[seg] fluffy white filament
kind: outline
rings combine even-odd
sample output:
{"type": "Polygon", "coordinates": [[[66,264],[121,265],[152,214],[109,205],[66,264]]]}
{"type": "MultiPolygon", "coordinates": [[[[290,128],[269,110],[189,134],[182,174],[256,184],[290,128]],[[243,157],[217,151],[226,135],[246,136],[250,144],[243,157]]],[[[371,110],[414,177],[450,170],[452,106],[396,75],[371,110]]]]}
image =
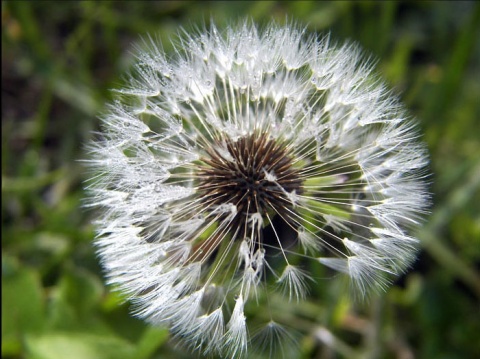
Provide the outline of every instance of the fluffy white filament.
{"type": "Polygon", "coordinates": [[[274,310],[269,307],[259,318],[249,316],[247,308],[269,304],[269,296],[284,296],[285,300],[304,300],[316,279],[309,274],[307,263],[312,261],[348,275],[360,295],[364,296],[373,288],[384,288],[391,277],[405,270],[415,257],[416,240],[407,233],[417,223],[427,207],[428,197],[424,180],[427,155],[401,105],[372,72],[372,66],[354,45],[332,46],[327,38],[308,36],[296,26],[271,24],[261,31],[247,22],[220,32],[214,25],[209,30],[182,37],[172,58],[167,58],[159,44],[148,43],[149,49],[140,52],[134,73],[104,118],[101,138],[90,146],[91,158],[88,162],[95,174],[90,181],[88,204],[99,208],[97,247],[110,284],[115,285],[135,303],[137,315],[152,323],[167,325],[194,350],[233,357],[245,356],[250,346],[250,333],[257,332],[260,344],[270,355],[276,355],[271,342],[288,336],[285,327],[274,318],[274,310]],[[257,175],[268,192],[264,206],[252,207],[257,197],[243,207],[229,197],[229,183],[201,186],[207,175],[198,169],[212,168],[211,178],[222,178],[216,167],[237,168],[249,167],[252,160],[266,162],[257,175]],[[286,172],[265,154],[247,154],[242,164],[230,147],[258,133],[282,149],[298,183],[294,190],[286,190],[286,172]],[[217,154],[216,164],[207,161],[212,152],[217,154]]]}

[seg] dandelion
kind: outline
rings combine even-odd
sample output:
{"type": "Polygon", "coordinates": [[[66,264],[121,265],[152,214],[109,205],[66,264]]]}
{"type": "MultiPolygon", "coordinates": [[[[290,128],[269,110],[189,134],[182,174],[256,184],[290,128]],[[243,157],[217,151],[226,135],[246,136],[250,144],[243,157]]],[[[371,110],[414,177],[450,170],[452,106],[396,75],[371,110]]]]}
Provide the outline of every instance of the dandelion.
{"type": "Polygon", "coordinates": [[[417,240],[408,233],[425,211],[428,199],[424,178],[427,155],[412,124],[398,100],[372,72],[372,65],[355,45],[332,46],[327,37],[308,36],[296,26],[271,24],[261,31],[248,21],[220,32],[214,25],[207,31],[181,36],[173,58],[167,58],[161,47],[152,40],[147,51],[140,51],[134,72],[103,119],[102,137],[91,145],[90,167],[96,172],[89,185],[88,205],[99,207],[97,247],[109,282],[124,293],[135,305],[135,314],[151,323],[168,326],[173,334],[193,349],[207,355],[237,357],[246,356],[252,343],[257,342],[271,355],[279,356],[273,343],[293,340],[283,317],[275,318],[274,302],[303,301],[318,280],[309,270],[311,264],[323,265],[348,276],[357,295],[364,297],[372,290],[385,288],[393,276],[405,270],[414,259],[417,240]],[[252,315],[258,305],[266,307],[252,315]]]}

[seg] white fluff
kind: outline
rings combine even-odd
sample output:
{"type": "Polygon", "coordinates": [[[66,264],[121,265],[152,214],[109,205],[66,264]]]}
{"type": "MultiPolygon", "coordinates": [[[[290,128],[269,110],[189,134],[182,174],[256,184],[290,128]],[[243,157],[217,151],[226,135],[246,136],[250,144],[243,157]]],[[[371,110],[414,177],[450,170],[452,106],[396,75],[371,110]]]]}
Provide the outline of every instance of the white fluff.
{"type": "MultiPolygon", "coordinates": [[[[415,257],[417,241],[408,234],[409,228],[418,224],[428,205],[424,168],[428,161],[424,146],[418,142],[414,126],[397,100],[374,74],[372,65],[355,45],[332,46],[328,37],[320,38],[306,35],[306,29],[271,24],[261,31],[248,21],[221,31],[214,27],[181,37],[172,56],[167,58],[160,45],[151,40],[146,43],[148,49],[140,51],[134,73],[124,88],[119,90],[122,100],[113,102],[104,118],[101,138],[90,145],[91,156],[88,162],[93,174],[87,186],[89,193],[86,205],[99,208],[96,244],[109,281],[134,302],[137,315],[152,323],[167,325],[193,348],[213,355],[240,357],[248,354],[250,329],[267,324],[268,331],[261,338],[283,336],[286,329],[267,318],[263,324],[245,314],[244,308],[263,304],[257,299],[277,293],[274,284],[281,285],[285,298],[300,300],[307,296],[314,281],[305,269],[307,260],[316,260],[330,268],[348,275],[359,296],[366,296],[371,288],[385,288],[391,276],[405,270],[415,257]],[[271,208],[262,212],[243,208],[226,196],[212,203],[202,197],[222,192],[212,186],[207,193],[201,191],[199,168],[207,166],[208,151],[219,153],[228,174],[233,168],[250,164],[238,163],[227,146],[255,133],[261,133],[285,150],[301,184],[297,190],[287,191],[282,187],[282,170],[274,171],[264,165],[252,176],[282,200],[286,209],[271,208]],[[280,218],[297,234],[297,238],[287,238],[275,225],[280,218]],[[284,265],[278,267],[270,263],[269,252],[280,255],[284,265]],[[237,218],[246,218],[240,225],[237,218]]],[[[274,315],[274,309],[257,309],[274,315]]],[[[276,352],[261,340],[270,353],[276,352]]]]}

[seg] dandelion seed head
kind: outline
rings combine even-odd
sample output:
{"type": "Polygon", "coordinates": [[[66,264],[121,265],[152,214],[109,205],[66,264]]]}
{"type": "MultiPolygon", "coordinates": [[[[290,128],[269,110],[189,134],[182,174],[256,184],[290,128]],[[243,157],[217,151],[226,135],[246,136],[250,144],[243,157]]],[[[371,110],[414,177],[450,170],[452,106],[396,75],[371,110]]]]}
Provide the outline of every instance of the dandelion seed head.
{"type": "Polygon", "coordinates": [[[348,276],[356,293],[361,297],[376,289],[385,289],[393,276],[405,271],[415,258],[416,240],[409,232],[419,223],[429,203],[425,182],[427,155],[412,122],[397,99],[374,73],[372,63],[355,45],[333,46],[328,37],[312,37],[296,26],[271,24],[261,30],[249,21],[221,30],[212,25],[210,29],[182,35],[176,44],[174,56],[167,57],[160,45],[151,39],[140,53],[132,75],[104,117],[101,138],[90,145],[91,156],[88,162],[94,174],[88,185],[87,206],[99,207],[97,246],[109,283],[117,287],[134,303],[136,315],[153,324],[165,325],[192,349],[208,355],[244,357],[257,341],[271,356],[278,352],[271,344],[288,335],[281,317],[276,318],[275,298],[283,298],[283,303],[302,301],[310,295],[309,287],[320,284],[308,270],[310,261],[348,276]],[[265,306],[260,315],[250,315],[255,306],[265,306]]]}

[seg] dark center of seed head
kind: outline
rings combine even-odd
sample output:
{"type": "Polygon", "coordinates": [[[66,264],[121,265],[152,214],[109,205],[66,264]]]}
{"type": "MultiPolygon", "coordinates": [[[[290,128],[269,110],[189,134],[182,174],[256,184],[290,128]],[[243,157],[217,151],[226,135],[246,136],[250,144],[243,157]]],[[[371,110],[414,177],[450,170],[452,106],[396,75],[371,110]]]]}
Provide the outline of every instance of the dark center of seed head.
{"type": "Polygon", "coordinates": [[[258,213],[265,219],[267,213],[271,218],[278,214],[287,220],[291,217],[290,211],[293,206],[291,194],[300,194],[302,190],[302,182],[298,170],[293,167],[293,159],[289,152],[286,143],[270,138],[266,133],[254,133],[236,140],[227,139],[222,143],[206,149],[207,155],[202,161],[206,164],[199,168],[199,188],[202,202],[206,208],[213,210],[221,205],[232,204],[236,206],[237,212],[231,223],[232,228],[247,226],[250,215],[258,213]]]}

